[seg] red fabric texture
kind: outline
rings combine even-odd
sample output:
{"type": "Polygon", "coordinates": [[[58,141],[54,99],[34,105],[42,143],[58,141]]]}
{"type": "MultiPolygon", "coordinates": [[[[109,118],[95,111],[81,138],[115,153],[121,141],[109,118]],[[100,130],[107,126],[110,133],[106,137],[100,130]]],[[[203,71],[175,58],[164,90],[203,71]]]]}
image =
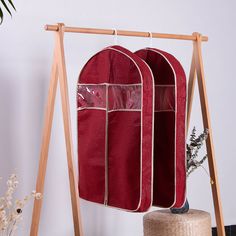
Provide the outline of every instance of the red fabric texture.
{"type": "Polygon", "coordinates": [[[182,66],[178,60],[172,55],[164,51],[160,51],[169,61],[173,67],[175,71],[176,75],[177,95],[177,115],[176,120],[177,118],[176,131],[176,201],[173,207],[179,208],[183,206],[185,202],[186,198],[186,94],[187,90],[186,85],[186,76],[182,66]]]}
{"type": "Polygon", "coordinates": [[[121,50],[129,56],[133,58],[139,67],[142,74],[142,87],[143,91],[142,98],[142,120],[141,127],[142,131],[141,150],[142,150],[141,155],[142,159],[141,172],[141,197],[140,202],[139,211],[147,211],[152,204],[152,193],[153,191],[152,186],[153,164],[153,122],[154,122],[153,118],[154,114],[153,115],[154,107],[153,99],[154,93],[154,86],[153,75],[150,69],[138,56],[126,49],[122,47],[118,46],[112,46],[116,49],[121,50]]]}
{"type": "Polygon", "coordinates": [[[80,197],[86,200],[129,211],[138,212],[146,211],[152,205],[168,208],[173,207],[181,207],[185,201],[186,183],[185,136],[186,102],[186,79],[184,71],[177,59],[170,54],[160,50],[151,48],[139,50],[135,54],[120,46],[112,46],[104,49],[93,56],[86,64],[82,70],[79,77],[77,94],[78,124],[79,191],[80,197]]]}
{"type": "Polygon", "coordinates": [[[105,145],[100,145],[105,143],[105,122],[106,116],[105,111],[95,110],[83,110],[78,112],[78,132],[79,136],[78,141],[79,170],[79,192],[81,197],[88,200],[99,203],[103,203],[104,199],[105,179],[105,166],[104,162],[105,150],[105,145]]]}
{"type": "Polygon", "coordinates": [[[186,105],[186,79],[184,71],[177,59],[170,54],[160,50],[152,48],[146,48],[136,52],[136,54],[146,62],[150,67],[153,73],[155,80],[155,121],[154,125],[155,129],[154,136],[154,160],[153,205],[164,207],[180,207],[185,203],[186,185],[186,156],[185,144],[186,146],[185,133],[186,105]]]}
{"type": "Polygon", "coordinates": [[[152,100],[153,94],[153,87],[152,74],[148,67],[140,58],[124,48],[117,46],[113,46],[102,50],[90,59],[83,68],[79,77],[77,101],[78,111],[78,148],[79,170],[79,192],[81,198],[94,202],[104,204],[107,189],[108,200],[107,205],[113,207],[133,211],[145,211],[152,205],[152,142],[153,135],[152,130],[153,104],[152,100]],[[108,86],[106,92],[106,98],[104,98],[104,93],[100,87],[102,83],[108,86]],[[104,109],[104,99],[106,106],[104,109]]]}
{"type": "Polygon", "coordinates": [[[141,135],[140,122],[140,112],[132,112],[118,111],[116,112],[109,113],[109,117],[108,138],[109,136],[108,144],[109,156],[108,154],[109,162],[108,178],[109,182],[109,199],[108,204],[115,207],[125,209],[133,210],[137,209],[139,204],[140,198],[140,170],[141,164],[139,160],[140,158],[140,147],[140,139],[141,135]]]}

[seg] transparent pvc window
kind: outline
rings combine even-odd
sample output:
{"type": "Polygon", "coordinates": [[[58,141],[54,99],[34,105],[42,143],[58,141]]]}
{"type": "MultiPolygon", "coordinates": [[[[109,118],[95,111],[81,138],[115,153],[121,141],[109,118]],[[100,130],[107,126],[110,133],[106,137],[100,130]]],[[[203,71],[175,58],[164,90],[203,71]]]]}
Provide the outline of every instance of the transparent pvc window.
{"type": "Polygon", "coordinates": [[[160,112],[171,111],[169,112],[175,111],[175,86],[173,85],[156,85],[155,88],[155,110],[156,112],[160,112]]]}
{"type": "Polygon", "coordinates": [[[78,84],[77,93],[77,104],[78,110],[91,109],[97,109],[108,110],[109,112],[123,110],[128,111],[132,111],[141,110],[141,84],[137,84],[133,85],[131,84],[127,85],[127,84],[123,85],[119,84],[120,85],[114,84],[98,84],[94,85],[78,84]]]}
{"type": "Polygon", "coordinates": [[[108,88],[108,101],[109,99],[108,106],[108,110],[110,111],[123,110],[140,110],[141,108],[141,85],[110,85],[108,88]]]}
{"type": "Polygon", "coordinates": [[[106,109],[106,85],[82,85],[78,84],[77,91],[77,108],[80,110],[88,108],[101,109],[106,109]]]}

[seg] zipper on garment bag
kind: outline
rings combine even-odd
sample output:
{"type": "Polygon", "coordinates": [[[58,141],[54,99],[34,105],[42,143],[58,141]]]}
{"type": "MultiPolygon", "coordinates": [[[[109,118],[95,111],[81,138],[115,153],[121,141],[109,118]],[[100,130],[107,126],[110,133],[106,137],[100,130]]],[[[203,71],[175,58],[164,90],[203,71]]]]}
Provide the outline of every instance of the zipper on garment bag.
{"type": "Polygon", "coordinates": [[[109,107],[108,96],[108,86],[106,83],[106,115],[105,132],[105,189],[104,204],[107,205],[108,203],[108,111],[109,107]]]}

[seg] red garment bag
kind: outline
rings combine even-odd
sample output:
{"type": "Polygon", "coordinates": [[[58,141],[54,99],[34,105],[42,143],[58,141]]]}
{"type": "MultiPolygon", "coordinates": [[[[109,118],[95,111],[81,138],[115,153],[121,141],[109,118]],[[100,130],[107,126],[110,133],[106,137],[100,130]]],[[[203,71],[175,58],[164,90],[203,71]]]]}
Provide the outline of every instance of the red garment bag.
{"type": "Polygon", "coordinates": [[[86,200],[129,211],[146,211],[152,204],[153,151],[154,111],[154,81],[152,73],[150,69],[145,62],[136,55],[124,48],[119,46],[113,46],[104,49],[92,57],[86,64],[82,70],[79,77],[77,90],[78,144],[79,176],[79,191],[80,197],[86,200]]]}
{"type": "Polygon", "coordinates": [[[180,207],[185,203],[186,185],[186,140],[185,136],[186,128],[185,124],[186,116],[186,77],[183,69],[179,61],[175,57],[168,53],[154,48],[145,48],[134,53],[146,62],[152,70],[155,82],[155,97],[154,148],[154,169],[153,192],[153,205],[167,208],[174,207],[180,207]]]}

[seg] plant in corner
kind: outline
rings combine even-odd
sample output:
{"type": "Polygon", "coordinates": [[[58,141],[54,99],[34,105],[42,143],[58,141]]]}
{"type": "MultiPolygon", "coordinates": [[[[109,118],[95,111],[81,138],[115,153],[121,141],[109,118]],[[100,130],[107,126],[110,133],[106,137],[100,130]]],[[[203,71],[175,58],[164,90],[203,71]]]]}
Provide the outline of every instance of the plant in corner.
{"type": "Polygon", "coordinates": [[[31,191],[33,192],[29,195],[25,196],[23,200],[18,200],[17,198],[14,202],[13,199],[13,195],[19,183],[15,174],[12,174],[9,178],[7,182],[7,190],[4,195],[0,198],[0,235],[3,236],[11,236],[15,235],[16,230],[19,223],[22,218],[23,209],[26,204],[29,200],[33,198],[38,200],[42,198],[42,197],[41,193],[37,193],[36,191],[31,191]]]}
{"type": "MultiPolygon", "coordinates": [[[[198,158],[198,155],[199,151],[203,145],[206,140],[208,136],[208,129],[205,129],[198,137],[196,134],[196,128],[194,127],[191,133],[190,138],[190,142],[186,144],[186,154],[187,158],[186,169],[186,174],[188,178],[189,176],[189,175],[199,167],[204,167],[202,166],[203,162],[207,159],[207,154],[202,157],[203,158],[198,158]]],[[[189,204],[187,198],[186,199],[184,206],[180,208],[172,208],[170,209],[172,213],[177,214],[185,213],[188,212],[189,208],[189,204]]]]}
{"type": "Polygon", "coordinates": [[[0,7],[0,24],[2,24],[4,16],[2,8],[3,10],[3,8],[12,16],[11,10],[10,9],[10,5],[15,11],[16,9],[12,1],[13,0],[0,0],[0,4],[1,2],[0,7]]]}

